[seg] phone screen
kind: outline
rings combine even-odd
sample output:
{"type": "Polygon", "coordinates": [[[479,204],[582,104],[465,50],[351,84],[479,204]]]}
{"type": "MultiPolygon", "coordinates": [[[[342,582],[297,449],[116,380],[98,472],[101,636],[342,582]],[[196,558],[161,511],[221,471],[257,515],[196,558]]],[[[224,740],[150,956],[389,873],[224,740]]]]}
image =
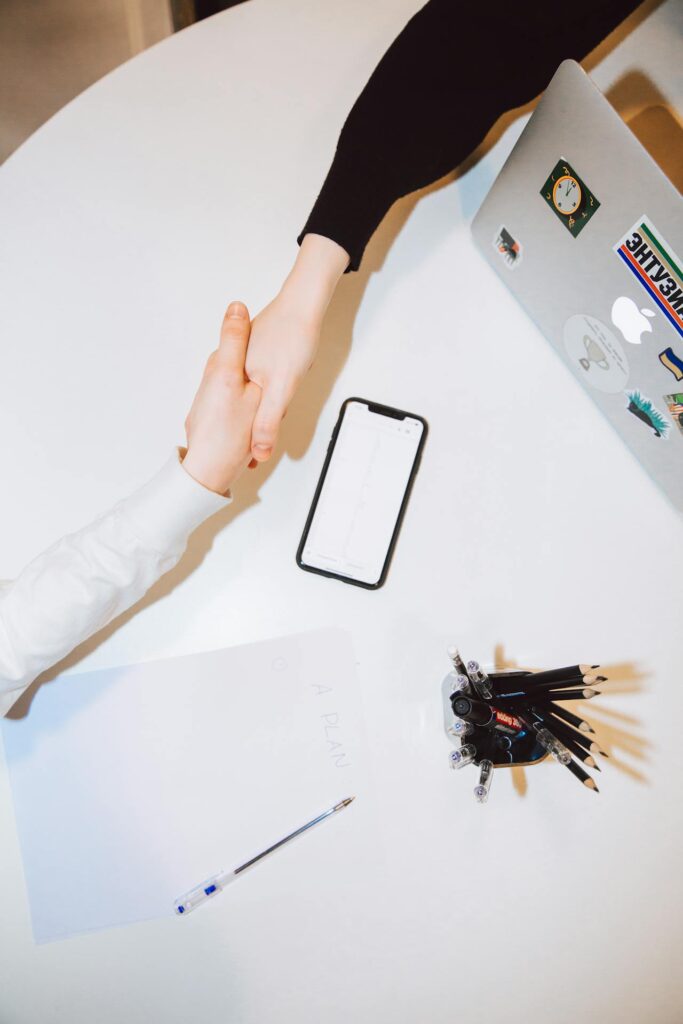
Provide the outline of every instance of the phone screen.
{"type": "Polygon", "coordinates": [[[427,425],[421,418],[376,404],[353,399],[344,404],[299,551],[298,560],[300,566],[375,587],[381,584],[427,425]]]}

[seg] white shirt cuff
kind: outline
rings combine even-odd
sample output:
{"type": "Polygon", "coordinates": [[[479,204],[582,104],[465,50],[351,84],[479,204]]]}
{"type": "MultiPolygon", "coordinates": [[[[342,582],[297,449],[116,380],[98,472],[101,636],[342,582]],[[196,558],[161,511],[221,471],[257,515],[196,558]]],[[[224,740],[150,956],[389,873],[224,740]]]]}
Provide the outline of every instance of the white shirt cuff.
{"type": "Polygon", "coordinates": [[[146,484],[121,503],[120,508],[123,515],[129,519],[140,539],[159,552],[173,551],[184,548],[188,537],[203,521],[230,504],[232,498],[229,492],[223,496],[207,489],[192,477],[183,467],[181,461],[182,453],[179,447],[158,473],[146,484]]]}

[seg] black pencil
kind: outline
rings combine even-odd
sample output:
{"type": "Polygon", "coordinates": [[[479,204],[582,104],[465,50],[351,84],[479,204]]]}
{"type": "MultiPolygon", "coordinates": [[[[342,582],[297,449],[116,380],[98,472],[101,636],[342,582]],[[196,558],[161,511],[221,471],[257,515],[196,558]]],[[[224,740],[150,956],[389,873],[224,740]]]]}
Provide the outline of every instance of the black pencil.
{"type": "MultiPolygon", "coordinates": [[[[569,730],[574,739],[592,753],[596,753],[608,758],[609,756],[591,737],[584,732],[578,732],[569,726],[564,725],[565,728],[569,730]]],[[[554,716],[559,709],[553,705],[550,717],[558,728],[564,724],[558,721],[554,716]]]]}
{"type": "Polygon", "coordinates": [[[548,692],[557,689],[562,689],[570,687],[579,687],[583,685],[592,685],[598,682],[604,682],[607,677],[588,674],[590,675],[569,677],[563,680],[553,680],[539,683],[535,683],[533,676],[518,680],[515,684],[516,688],[524,689],[531,693],[548,692]]]}
{"type": "Polygon", "coordinates": [[[563,681],[567,679],[579,679],[600,666],[596,665],[588,665],[578,664],[578,665],[532,673],[532,677],[536,684],[557,681],[563,681]]]}
{"type": "Polygon", "coordinates": [[[546,720],[553,723],[551,728],[555,728],[576,738],[589,750],[591,739],[586,734],[579,731],[572,726],[555,716],[554,711],[556,710],[555,705],[541,704],[534,704],[534,709],[546,720]]]}
{"type": "Polygon", "coordinates": [[[581,686],[583,680],[581,676],[561,682],[552,682],[535,686],[530,675],[513,679],[507,682],[499,678],[493,680],[494,687],[496,696],[507,698],[518,697],[526,697],[530,699],[539,698],[543,695],[553,692],[558,689],[581,686]]]}
{"type": "MultiPolygon", "coordinates": [[[[495,685],[496,695],[505,698],[520,697],[524,696],[530,699],[555,699],[553,694],[570,689],[583,689],[581,679],[569,680],[563,683],[550,683],[535,687],[531,686],[527,678],[511,682],[505,687],[499,680],[494,681],[495,685]]],[[[605,681],[605,677],[596,677],[594,682],[605,681]]]]}
{"type": "Polygon", "coordinates": [[[589,767],[600,772],[601,770],[599,766],[591,755],[580,746],[579,743],[568,737],[563,735],[560,739],[573,755],[589,767]]]}
{"type": "Polygon", "coordinates": [[[554,707],[552,712],[583,732],[594,733],[593,728],[585,721],[575,714],[561,707],[554,707]]]}
{"type": "Polygon", "coordinates": [[[543,701],[559,701],[585,699],[590,699],[600,694],[600,691],[589,688],[574,689],[532,692],[515,691],[505,694],[497,694],[494,700],[515,705],[522,701],[537,703],[543,701]]]}
{"type": "Polygon", "coordinates": [[[532,673],[527,670],[508,670],[504,671],[496,671],[488,673],[490,679],[503,681],[507,678],[515,678],[532,675],[532,673]]]}
{"type": "Polygon", "coordinates": [[[589,688],[571,689],[559,691],[552,691],[552,696],[548,693],[547,698],[553,701],[561,701],[585,699],[591,699],[596,696],[600,696],[600,691],[589,688]]]}
{"type": "Polygon", "coordinates": [[[599,792],[597,785],[591,777],[574,761],[570,761],[564,766],[567,768],[588,788],[589,788],[596,792],[599,792]]]}

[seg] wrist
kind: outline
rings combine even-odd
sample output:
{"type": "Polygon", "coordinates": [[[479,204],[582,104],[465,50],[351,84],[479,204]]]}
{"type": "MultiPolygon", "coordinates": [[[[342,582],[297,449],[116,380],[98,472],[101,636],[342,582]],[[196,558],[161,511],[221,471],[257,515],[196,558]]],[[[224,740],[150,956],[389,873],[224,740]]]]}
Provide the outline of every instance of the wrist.
{"type": "Polygon", "coordinates": [[[321,235],[307,234],[302,241],[296,260],[280,291],[280,299],[314,322],[321,321],[338,283],[344,272],[349,261],[349,254],[335,242],[321,235]]]}
{"type": "Polygon", "coordinates": [[[216,470],[211,464],[210,460],[202,459],[193,449],[189,449],[183,457],[181,449],[181,463],[184,470],[198,483],[206,489],[222,496],[226,496],[231,486],[231,481],[227,479],[227,475],[216,470]]]}

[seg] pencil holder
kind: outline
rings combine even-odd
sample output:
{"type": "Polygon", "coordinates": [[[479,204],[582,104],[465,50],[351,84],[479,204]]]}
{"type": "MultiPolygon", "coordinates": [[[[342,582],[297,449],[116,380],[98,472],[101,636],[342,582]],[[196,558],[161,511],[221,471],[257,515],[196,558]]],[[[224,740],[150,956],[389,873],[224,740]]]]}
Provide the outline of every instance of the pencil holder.
{"type": "Polygon", "coordinates": [[[533,765],[551,756],[565,767],[588,788],[597,792],[597,787],[584,766],[599,770],[592,753],[603,753],[594,741],[591,726],[566,706],[566,701],[587,700],[599,694],[592,685],[605,681],[607,677],[594,674],[598,666],[578,665],[538,672],[519,670],[485,673],[477,661],[464,662],[457,648],[448,648],[452,667],[442,684],[442,693],[446,731],[455,748],[449,755],[450,767],[460,769],[471,763],[479,769],[479,781],[474,790],[475,798],[482,803],[487,801],[495,768],[533,765]]]}

